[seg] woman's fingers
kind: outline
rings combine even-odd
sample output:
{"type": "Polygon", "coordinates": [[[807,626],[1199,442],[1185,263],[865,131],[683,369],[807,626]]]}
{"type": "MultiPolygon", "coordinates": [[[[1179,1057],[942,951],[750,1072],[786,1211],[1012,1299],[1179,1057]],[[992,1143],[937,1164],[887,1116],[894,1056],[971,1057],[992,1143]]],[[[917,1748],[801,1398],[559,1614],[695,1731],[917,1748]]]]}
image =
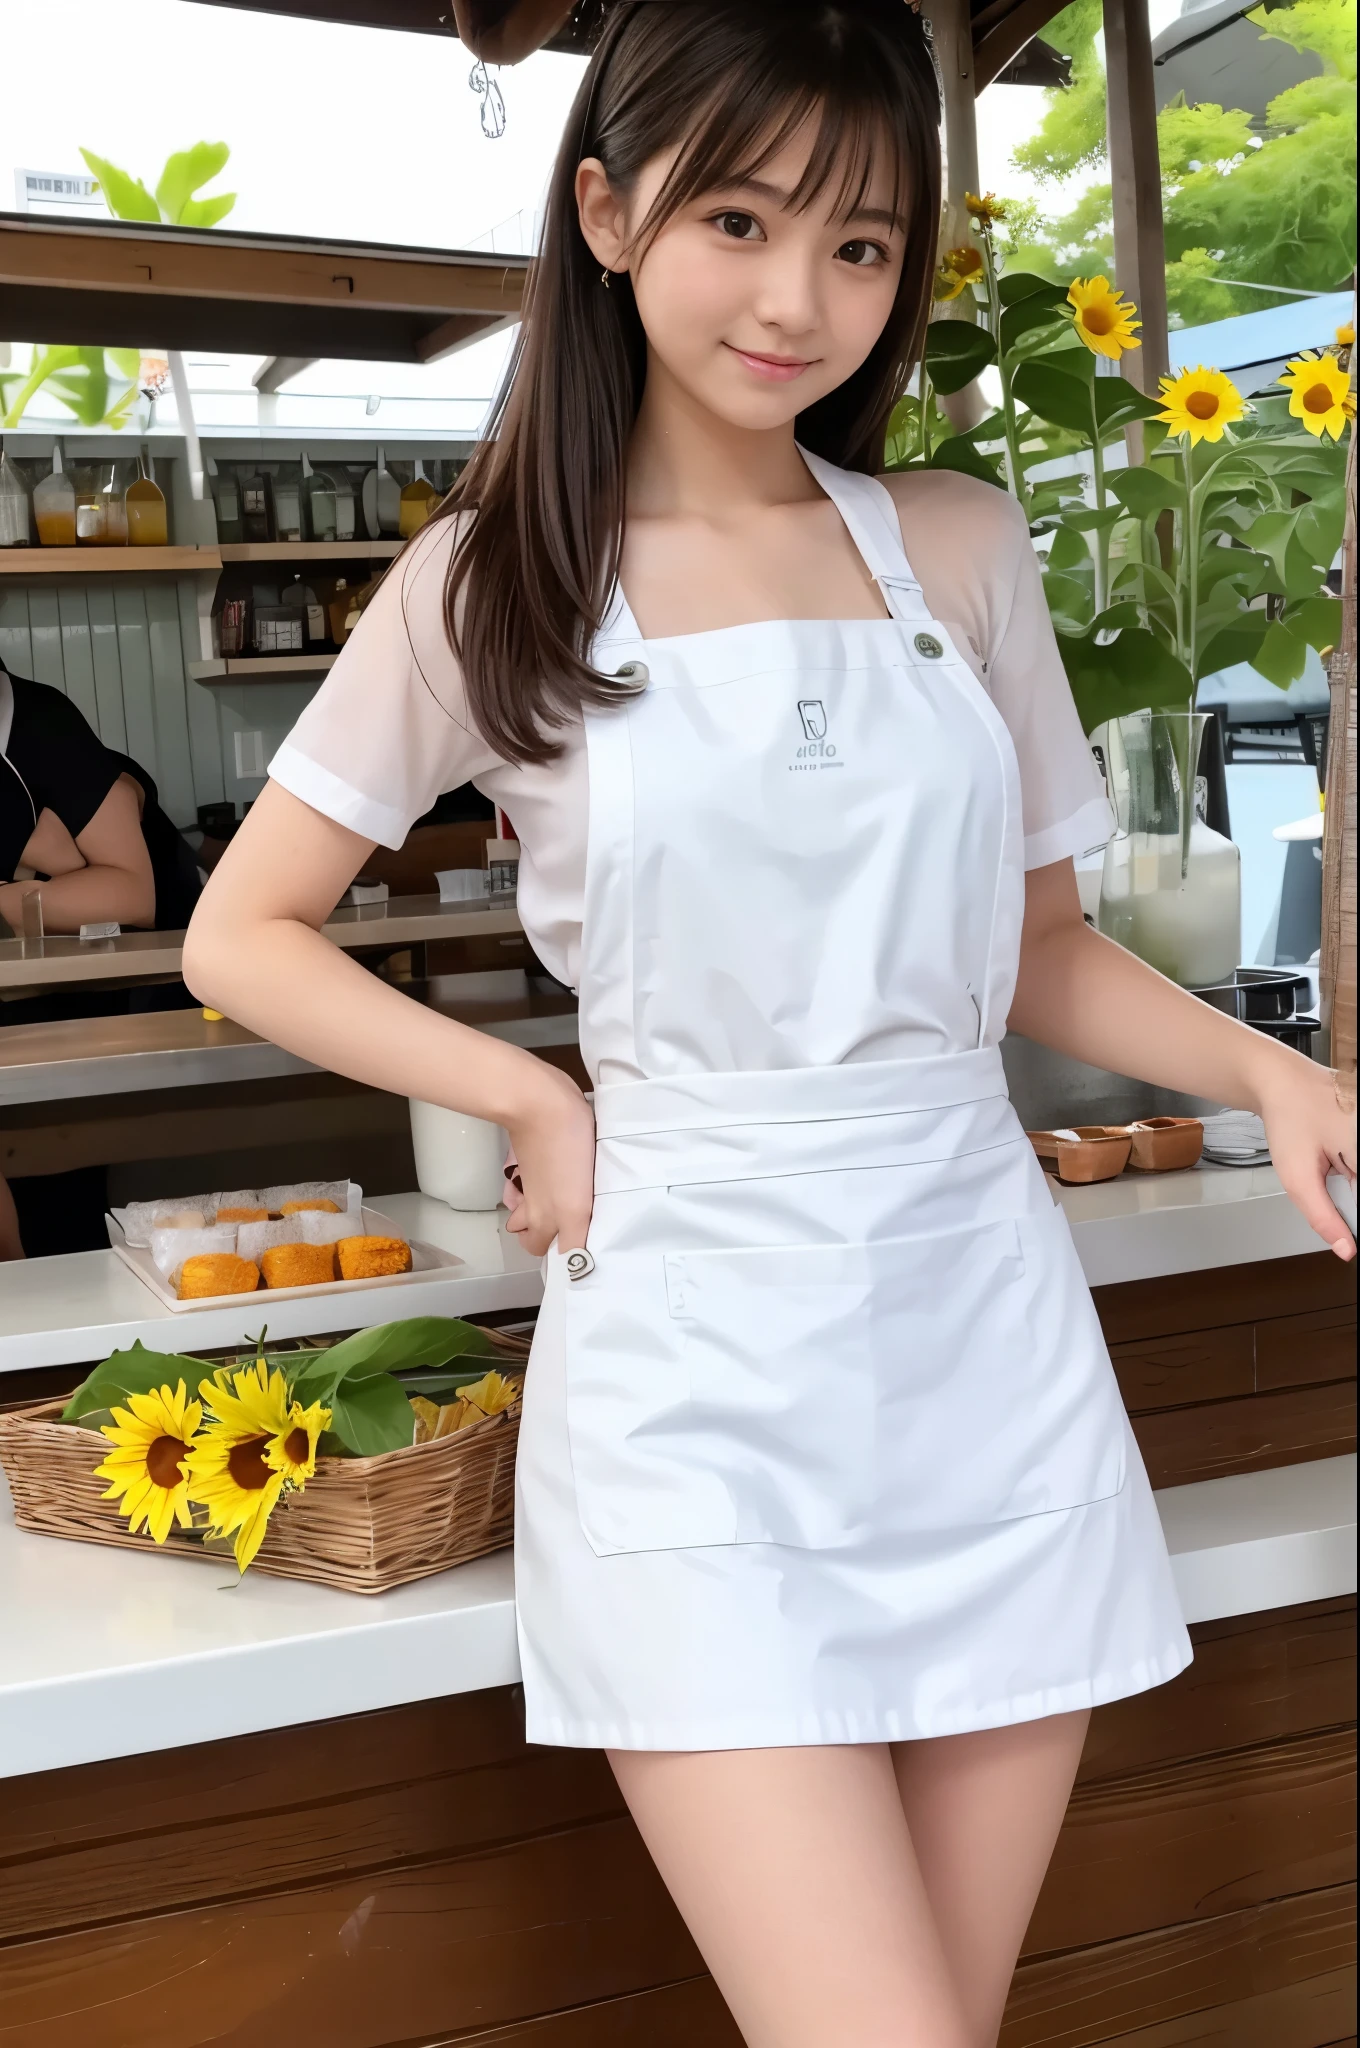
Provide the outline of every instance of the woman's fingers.
{"type": "Polygon", "coordinates": [[[1310,1168],[1295,1168],[1281,1174],[1287,1192],[1310,1226],[1340,1259],[1348,1260],[1355,1256],[1356,1246],[1351,1232],[1327,1191],[1325,1178],[1330,1162],[1314,1161],[1310,1168]]]}

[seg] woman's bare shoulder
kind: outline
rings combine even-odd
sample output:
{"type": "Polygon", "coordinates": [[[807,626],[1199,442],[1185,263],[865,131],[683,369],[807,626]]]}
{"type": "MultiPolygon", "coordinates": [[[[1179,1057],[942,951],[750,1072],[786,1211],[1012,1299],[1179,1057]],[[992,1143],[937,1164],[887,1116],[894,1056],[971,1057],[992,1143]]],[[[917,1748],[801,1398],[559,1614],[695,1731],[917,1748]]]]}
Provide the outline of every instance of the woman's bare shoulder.
{"type": "Polygon", "coordinates": [[[908,526],[947,544],[956,542],[969,547],[1008,545],[1014,547],[1028,540],[1028,529],[1020,506],[1008,492],[957,470],[943,469],[915,469],[885,473],[879,479],[893,498],[903,529],[904,541],[909,541],[908,526]]]}

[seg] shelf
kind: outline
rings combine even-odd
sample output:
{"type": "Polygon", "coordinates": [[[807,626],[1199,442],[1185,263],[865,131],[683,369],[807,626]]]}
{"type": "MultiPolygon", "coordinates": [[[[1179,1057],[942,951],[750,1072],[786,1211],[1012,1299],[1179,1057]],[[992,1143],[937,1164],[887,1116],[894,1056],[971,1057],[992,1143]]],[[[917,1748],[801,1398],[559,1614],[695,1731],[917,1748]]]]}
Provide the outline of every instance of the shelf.
{"type": "Polygon", "coordinates": [[[218,550],[224,563],[278,561],[375,560],[391,560],[398,554],[405,543],[396,539],[371,540],[365,538],[342,542],[307,542],[285,541],[269,543],[221,543],[218,550]]]}
{"type": "Polygon", "coordinates": [[[207,685],[254,681],[261,682],[304,679],[329,670],[337,658],[336,653],[318,653],[252,657],[231,657],[193,662],[187,666],[192,680],[207,685]]]}
{"type": "Polygon", "coordinates": [[[221,567],[222,555],[216,546],[192,547],[74,546],[76,547],[0,548],[0,575],[24,576],[79,573],[215,572],[221,567]]]}

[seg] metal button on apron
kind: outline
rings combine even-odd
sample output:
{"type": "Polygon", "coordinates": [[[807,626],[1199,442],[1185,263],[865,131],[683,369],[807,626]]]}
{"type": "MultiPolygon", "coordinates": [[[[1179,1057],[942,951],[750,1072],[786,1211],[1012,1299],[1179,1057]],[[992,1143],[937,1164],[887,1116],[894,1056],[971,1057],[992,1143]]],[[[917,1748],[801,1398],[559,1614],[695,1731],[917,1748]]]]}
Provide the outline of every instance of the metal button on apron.
{"type": "Polygon", "coordinates": [[[643,661],[633,660],[625,663],[615,671],[616,678],[631,684],[640,689],[650,681],[650,672],[648,667],[643,661]]]}
{"type": "Polygon", "coordinates": [[[934,659],[942,658],[944,651],[942,643],[932,635],[923,632],[915,635],[914,646],[917,653],[924,657],[934,659]]]}

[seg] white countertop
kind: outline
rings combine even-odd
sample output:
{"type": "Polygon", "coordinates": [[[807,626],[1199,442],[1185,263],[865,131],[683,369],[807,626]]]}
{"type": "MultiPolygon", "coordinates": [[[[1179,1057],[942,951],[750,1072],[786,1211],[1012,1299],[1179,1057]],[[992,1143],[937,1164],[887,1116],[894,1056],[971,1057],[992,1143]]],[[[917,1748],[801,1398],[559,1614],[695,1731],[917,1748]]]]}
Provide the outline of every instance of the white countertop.
{"type": "Polygon", "coordinates": [[[0,1373],[42,1366],[93,1363],[138,1339],[151,1348],[200,1351],[239,1344],[266,1322],[277,1339],[365,1327],[414,1314],[456,1315],[535,1306],[541,1297],[541,1265],[505,1227],[506,1212],[460,1213],[417,1193],[381,1197],[374,1202],[411,1237],[439,1244],[465,1260],[467,1266],[408,1285],[284,1299],[261,1293],[241,1296],[233,1306],[177,1313],[163,1306],[115,1252],[107,1250],[0,1264],[0,1373]]]}
{"type": "MultiPolygon", "coordinates": [[[[203,1350],[239,1343],[265,1319],[278,1337],[373,1325],[406,1313],[456,1314],[535,1306],[541,1296],[541,1267],[504,1228],[504,1215],[463,1215],[418,1194],[383,1196],[378,1204],[412,1236],[439,1243],[468,1260],[468,1270],[411,1287],[271,1302],[265,1295],[242,1296],[239,1306],[177,1314],[163,1307],[111,1250],[0,1264],[0,1373],[38,1366],[92,1363],[137,1339],[150,1346],[203,1350]]],[[[1325,1248],[1282,1192],[1273,1168],[1200,1168],[1189,1172],[1133,1178],[1059,1192],[1088,1281],[1093,1286],[1317,1251],[1325,1248]]]]}
{"type": "MultiPolygon", "coordinates": [[[[6,1488],[0,1479],[0,1778],[180,1745],[191,1732],[195,1743],[514,1682],[519,1676],[510,1550],[380,1596],[361,1597],[287,1580],[237,1575],[233,1567],[71,1543],[13,1530],[6,1488]]],[[[1157,1495],[1188,1622],[1345,1595],[1356,1588],[1356,1459],[1351,1456],[1171,1489],[1157,1495]]]]}

